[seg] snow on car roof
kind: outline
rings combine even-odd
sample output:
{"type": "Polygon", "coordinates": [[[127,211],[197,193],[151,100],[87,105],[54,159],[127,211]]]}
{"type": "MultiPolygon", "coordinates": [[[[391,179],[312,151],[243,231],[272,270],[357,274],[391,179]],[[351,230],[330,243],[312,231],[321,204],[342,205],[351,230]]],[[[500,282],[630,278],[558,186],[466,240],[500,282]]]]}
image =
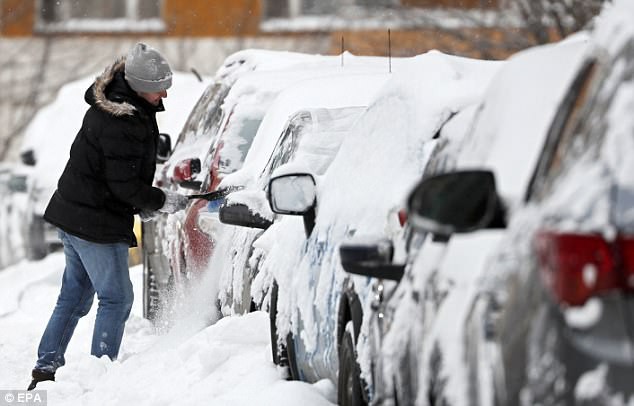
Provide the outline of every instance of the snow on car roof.
{"type": "Polygon", "coordinates": [[[484,164],[495,171],[497,187],[504,197],[516,200],[523,197],[540,154],[550,125],[558,106],[581,64],[587,48],[587,37],[583,35],[571,41],[537,47],[518,53],[509,59],[506,64],[495,77],[487,90],[472,133],[467,136],[457,160],[459,167],[480,167],[484,164]]]}
{"type": "Polygon", "coordinates": [[[300,109],[317,108],[332,108],[367,105],[381,86],[389,77],[387,73],[361,74],[347,71],[343,73],[339,70],[322,70],[318,77],[306,79],[297,83],[279,94],[265,115],[251,148],[246,158],[244,167],[239,171],[223,180],[225,186],[236,182],[242,184],[246,181],[249,183],[257,177],[269,158],[284,126],[290,117],[300,109]]]}

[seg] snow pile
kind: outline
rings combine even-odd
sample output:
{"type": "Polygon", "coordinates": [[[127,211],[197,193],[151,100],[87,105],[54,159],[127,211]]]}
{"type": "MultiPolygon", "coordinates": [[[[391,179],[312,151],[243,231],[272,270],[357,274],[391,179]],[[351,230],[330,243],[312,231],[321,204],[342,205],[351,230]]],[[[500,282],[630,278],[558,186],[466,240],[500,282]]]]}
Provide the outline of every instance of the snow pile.
{"type": "MultiPolygon", "coordinates": [[[[132,314],[127,324],[119,360],[112,362],[105,358],[98,359],[89,355],[92,331],[97,305],[79,323],[67,352],[66,365],[58,370],[55,382],[41,382],[37,389],[47,390],[48,405],[167,405],[190,404],[238,405],[332,405],[335,397],[334,386],[326,380],[312,385],[304,383],[286,381],[282,371],[278,370],[271,361],[267,313],[258,312],[242,317],[224,318],[213,326],[202,329],[183,321],[164,336],[156,335],[149,322],[141,317],[142,269],[136,266],[131,272],[136,298],[132,314]]],[[[63,254],[53,254],[39,262],[24,262],[0,272],[0,293],[2,309],[0,316],[0,361],[4,366],[0,371],[0,389],[24,389],[30,381],[30,371],[35,362],[38,342],[51,313],[58,293],[64,262],[63,254]]]]}

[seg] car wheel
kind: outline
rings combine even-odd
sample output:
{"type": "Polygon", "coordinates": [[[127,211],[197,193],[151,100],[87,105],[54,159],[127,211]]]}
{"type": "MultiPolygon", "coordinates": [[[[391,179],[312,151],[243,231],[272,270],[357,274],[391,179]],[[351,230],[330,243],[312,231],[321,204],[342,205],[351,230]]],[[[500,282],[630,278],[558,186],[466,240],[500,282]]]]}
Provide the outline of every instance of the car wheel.
{"type": "Polygon", "coordinates": [[[284,366],[280,364],[280,356],[282,352],[282,348],[279,348],[283,345],[278,345],[278,336],[276,324],[277,313],[278,285],[276,281],[274,281],[271,290],[271,295],[269,309],[270,333],[271,344],[272,352],[272,359],[274,364],[284,366]]]}
{"type": "Polygon", "coordinates": [[[251,300],[248,312],[251,313],[257,311],[261,310],[260,309],[253,299],[252,297],[251,300]]]}
{"type": "Polygon", "coordinates": [[[277,313],[277,304],[279,287],[276,281],[274,281],[271,290],[271,294],[269,310],[270,332],[272,355],[273,362],[277,365],[282,366],[288,366],[288,356],[285,344],[278,343],[278,335],[276,323],[277,313]]]}
{"type": "Polygon", "coordinates": [[[269,308],[270,334],[271,341],[272,355],[273,362],[277,365],[288,368],[288,375],[290,380],[298,380],[299,376],[294,349],[294,336],[289,332],[284,343],[278,343],[278,333],[276,324],[277,314],[277,304],[279,287],[276,281],[274,281],[271,290],[271,294],[269,308]]]}
{"type": "Polygon", "coordinates": [[[153,322],[155,322],[158,317],[159,309],[160,294],[155,274],[149,264],[149,256],[144,253],[143,256],[143,317],[153,322]]]}
{"type": "Polygon", "coordinates": [[[144,256],[143,283],[143,313],[144,317],[152,322],[156,327],[160,323],[165,322],[172,310],[171,308],[174,285],[174,280],[171,274],[166,284],[160,281],[156,272],[149,263],[147,256],[144,256]]]}
{"type": "Polygon", "coordinates": [[[352,321],[348,321],[345,327],[345,330],[339,350],[339,365],[338,388],[338,404],[341,406],[359,406],[367,404],[364,399],[362,389],[360,373],[360,368],[356,359],[356,351],[354,339],[354,331],[352,321]]]}
{"type": "Polygon", "coordinates": [[[295,351],[295,340],[292,332],[288,332],[286,339],[286,346],[285,346],[287,358],[287,362],[289,370],[289,380],[301,380],[298,367],[297,366],[297,359],[295,351]]]}

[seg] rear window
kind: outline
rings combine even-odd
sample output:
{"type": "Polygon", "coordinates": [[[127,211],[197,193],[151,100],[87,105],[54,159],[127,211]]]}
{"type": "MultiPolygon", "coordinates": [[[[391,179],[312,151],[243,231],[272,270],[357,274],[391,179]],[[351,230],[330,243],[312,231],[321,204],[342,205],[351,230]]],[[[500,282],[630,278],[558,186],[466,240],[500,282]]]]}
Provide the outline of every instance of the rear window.
{"type": "Polygon", "coordinates": [[[539,200],[543,200],[544,213],[551,223],[586,232],[601,232],[611,235],[616,229],[630,233],[634,231],[634,158],[631,153],[634,149],[634,119],[631,112],[634,101],[634,52],[627,51],[633,46],[627,45],[617,58],[605,61],[589,70],[593,77],[583,86],[578,94],[581,102],[570,103],[568,119],[562,123],[561,132],[553,149],[541,183],[536,182],[539,200]]]}
{"type": "Polygon", "coordinates": [[[548,195],[554,181],[563,170],[564,160],[571,158],[570,150],[575,144],[582,119],[590,107],[587,103],[590,96],[590,89],[597,73],[597,65],[596,61],[590,61],[580,72],[563,101],[555,117],[547,136],[544,148],[539,160],[534,178],[526,198],[536,198],[540,200],[548,195]]]}

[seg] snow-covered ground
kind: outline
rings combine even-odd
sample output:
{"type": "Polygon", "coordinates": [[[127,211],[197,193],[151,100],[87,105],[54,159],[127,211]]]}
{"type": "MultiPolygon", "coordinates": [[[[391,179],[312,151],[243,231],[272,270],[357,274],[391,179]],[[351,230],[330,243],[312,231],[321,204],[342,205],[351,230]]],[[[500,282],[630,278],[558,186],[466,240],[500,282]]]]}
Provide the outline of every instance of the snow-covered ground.
{"type": "MultiPolygon", "coordinates": [[[[277,369],[271,359],[268,315],[261,311],[242,316],[223,318],[205,329],[200,315],[193,310],[164,334],[157,334],[149,321],[142,318],[142,268],[138,266],[131,269],[131,276],[135,289],[135,304],[127,324],[119,359],[113,363],[106,358],[99,359],[90,355],[90,345],[97,304],[79,323],[66,353],[66,365],[58,370],[55,382],[41,382],[36,389],[47,390],[48,405],[181,405],[185,404],[242,405],[332,405],[336,398],[335,387],[327,380],[311,384],[287,381],[283,371],[277,369]]],[[[30,372],[36,360],[38,343],[56,301],[64,266],[64,255],[57,252],[38,262],[21,262],[0,272],[0,390],[25,390],[30,381],[30,372]]],[[[201,290],[214,290],[214,286],[203,286],[201,290]]]]}

